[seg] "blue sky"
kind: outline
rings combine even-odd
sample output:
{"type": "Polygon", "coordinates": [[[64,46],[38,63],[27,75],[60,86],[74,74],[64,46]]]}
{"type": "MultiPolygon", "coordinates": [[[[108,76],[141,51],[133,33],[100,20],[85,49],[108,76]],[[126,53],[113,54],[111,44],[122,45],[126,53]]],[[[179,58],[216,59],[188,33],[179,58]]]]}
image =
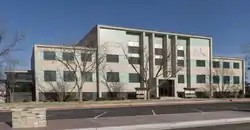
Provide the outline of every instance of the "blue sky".
{"type": "Polygon", "coordinates": [[[172,32],[177,32],[209,36],[213,36],[213,45],[214,55],[227,56],[237,56],[241,54],[240,49],[241,45],[250,42],[249,36],[250,32],[250,9],[249,7],[250,1],[246,0],[146,0],[74,0],[8,0],[4,1],[1,1],[0,8],[0,25],[8,29],[9,32],[14,32],[15,30],[19,30],[26,36],[23,42],[19,45],[22,49],[22,51],[15,52],[11,55],[21,61],[20,68],[30,68],[30,62],[32,46],[34,44],[65,44],[74,43],[81,38],[96,24],[103,24],[130,27],[172,32]]]}

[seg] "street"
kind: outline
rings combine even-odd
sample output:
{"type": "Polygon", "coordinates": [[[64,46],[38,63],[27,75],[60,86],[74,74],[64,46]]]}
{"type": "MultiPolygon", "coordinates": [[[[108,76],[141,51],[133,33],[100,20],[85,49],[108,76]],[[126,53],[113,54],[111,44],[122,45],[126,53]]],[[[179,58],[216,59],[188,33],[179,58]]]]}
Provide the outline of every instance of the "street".
{"type": "MultiPolygon", "coordinates": [[[[250,111],[250,102],[231,102],[229,103],[224,103],[196,104],[174,105],[164,105],[144,106],[130,107],[108,108],[103,108],[81,109],[59,110],[48,110],[47,113],[47,120],[68,119],[92,118],[113,117],[136,116],[141,115],[158,115],[165,114],[184,113],[203,112],[224,111],[250,111]]],[[[0,114],[0,122],[7,122],[11,121],[11,113],[9,112],[3,112],[1,113],[0,114]]]]}
{"type": "Polygon", "coordinates": [[[177,130],[250,130],[250,123],[246,123],[244,124],[236,124],[222,125],[216,126],[202,127],[192,128],[178,129],[174,129],[177,130]]]}
{"type": "Polygon", "coordinates": [[[71,119],[84,118],[88,118],[115,117],[131,116],[146,115],[156,115],[165,114],[184,113],[203,112],[224,111],[250,111],[250,102],[237,102],[232,103],[222,103],[202,104],[195,104],[175,105],[164,105],[144,106],[130,107],[110,108],[103,108],[83,109],[62,110],[57,110],[49,111],[47,112],[48,120],[63,119],[71,119]]]}

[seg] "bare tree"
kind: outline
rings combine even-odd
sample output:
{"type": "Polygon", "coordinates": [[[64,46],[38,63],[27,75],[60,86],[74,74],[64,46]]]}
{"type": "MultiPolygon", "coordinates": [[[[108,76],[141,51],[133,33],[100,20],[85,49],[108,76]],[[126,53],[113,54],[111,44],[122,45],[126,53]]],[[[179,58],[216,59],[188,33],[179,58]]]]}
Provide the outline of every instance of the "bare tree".
{"type": "Polygon", "coordinates": [[[12,51],[18,49],[16,48],[15,48],[20,41],[23,40],[24,36],[22,35],[18,32],[17,32],[13,38],[11,38],[7,37],[7,34],[5,29],[1,28],[0,29],[0,59],[4,57],[10,53],[12,51]]]}
{"type": "Polygon", "coordinates": [[[38,83],[37,83],[39,87],[38,87],[39,92],[41,92],[44,96],[47,99],[53,101],[66,102],[64,101],[72,100],[69,98],[72,98],[72,91],[73,91],[75,87],[70,85],[66,82],[64,80],[62,75],[59,75],[59,78],[57,78],[57,81],[53,81],[39,82],[39,79],[37,78],[38,83]]]}
{"type": "Polygon", "coordinates": [[[129,63],[137,74],[139,75],[140,79],[145,85],[146,90],[146,94],[145,99],[150,99],[151,93],[151,92],[156,90],[158,86],[160,86],[165,83],[166,80],[169,79],[177,74],[177,73],[183,68],[176,65],[174,70],[172,67],[174,66],[169,66],[169,62],[170,64],[172,61],[172,56],[178,44],[174,45],[176,46],[169,47],[166,49],[162,49],[162,50],[158,55],[162,58],[160,58],[158,63],[154,66],[154,70],[156,67],[155,75],[151,76],[149,76],[149,62],[150,58],[153,59],[154,59],[152,55],[150,55],[149,50],[149,48],[145,47],[142,49],[139,48],[137,54],[141,54],[142,50],[144,55],[141,55],[140,58],[144,58],[144,66],[142,67],[140,67],[136,64],[132,60],[127,52],[123,47],[123,50],[124,54],[129,63]],[[160,77],[161,77],[165,80],[157,85],[153,85],[154,80],[160,77]],[[166,67],[166,70],[163,70],[164,67],[166,67]],[[162,55],[165,54],[165,56],[162,55]]]}
{"type": "Polygon", "coordinates": [[[14,100],[14,92],[16,84],[16,75],[15,70],[18,64],[18,60],[13,59],[9,57],[5,57],[5,61],[6,65],[5,63],[6,68],[5,66],[6,80],[6,89],[5,87],[6,92],[5,97],[8,103],[9,102],[13,102],[14,100]]]}
{"type": "Polygon", "coordinates": [[[125,84],[121,82],[110,82],[107,76],[107,72],[113,72],[111,68],[110,70],[107,65],[103,64],[101,66],[100,64],[100,68],[102,77],[101,83],[105,85],[106,86],[108,90],[108,94],[109,94],[108,96],[112,99],[116,99],[120,100],[126,98],[123,94],[125,93],[123,93],[124,91],[124,86],[125,84]]]}
{"type": "Polygon", "coordinates": [[[208,91],[212,91],[212,93],[216,92],[221,96],[224,98],[225,96],[226,98],[228,93],[233,93],[237,94],[239,91],[241,89],[239,84],[234,84],[231,82],[230,81],[230,77],[235,75],[234,71],[232,69],[222,68],[224,67],[221,67],[217,68],[213,68],[212,71],[212,84],[210,89],[210,85],[205,88],[205,91],[210,90],[208,91]],[[226,76],[228,76],[228,82],[224,81],[220,82],[221,80],[219,79],[222,79],[226,76]]]}
{"type": "Polygon", "coordinates": [[[74,46],[61,46],[61,48],[60,49],[63,54],[62,58],[58,57],[57,58],[58,61],[64,65],[67,70],[68,71],[72,74],[69,75],[72,76],[74,78],[75,86],[77,89],[77,96],[79,100],[79,101],[83,101],[83,97],[82,93],[87,74],[91,73],[95,73],[100,63],[101,65],[102,61],[103,63],[104,57],[103,55],[98,55],[97,49],[96,48],[84,47],[76,46],[72,45],[74,46]]]}

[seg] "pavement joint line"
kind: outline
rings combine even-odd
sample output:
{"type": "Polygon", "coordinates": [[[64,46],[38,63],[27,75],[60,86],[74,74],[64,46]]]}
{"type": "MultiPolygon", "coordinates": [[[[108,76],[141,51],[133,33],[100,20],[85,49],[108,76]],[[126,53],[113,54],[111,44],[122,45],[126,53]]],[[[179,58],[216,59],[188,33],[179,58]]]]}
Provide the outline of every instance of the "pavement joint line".
{"type": "Polygon", "coordinates": [[[103,112],[103,113],[98,115],[93,118],[96,119],[102,116],[108,112],[103,112]]]}
{"type": "Polygon", "coordinates": [[[152,111],[153,115],[157,115],[156,114],[154,110],[153,108],[152,111]]]}
{"type": "MultiPolygon", "coordinates": [[[[201,120],[192,121],[178,122],[166,123],[148,124],[135,125],[117,126],[104,127],[86,128],[78,128],[77,130],[146,130],[165,129],[163,130],[174,129],[190,128],[197,127],[203,127],[214,126],[232,124],[237,124],[246,123],[250,123],[250,117],[243,117],[239,118],[229,118],[219,119],[209,120],[205,120],[199,121],[201,120]]],[[[68,130],[75,130],[77,129],[65,129],[68,130]]]]}

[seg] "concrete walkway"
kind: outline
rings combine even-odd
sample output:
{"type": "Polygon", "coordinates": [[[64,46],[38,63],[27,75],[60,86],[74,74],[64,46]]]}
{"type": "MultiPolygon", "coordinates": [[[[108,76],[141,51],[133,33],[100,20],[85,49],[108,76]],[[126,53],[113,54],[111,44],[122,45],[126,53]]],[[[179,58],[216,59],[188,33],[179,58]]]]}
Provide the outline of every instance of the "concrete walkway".
{"type": "MultiPolygon", "coordinates": [[[[24,129],[27,130],[60,130],[65,129],[70,130],[74,129],[75,130],[147,130],[152,129],[150,130],[161,129],[184,128],[202,126],[207,126],[227,124],[242,123],[250,122],[250,112],[225,111],[218,112],[206,112],[194,113],[178,114],[156,115],[145,116],[117,117],[102,118],[101,115],[96,118],[80,119],[76,119],[54,120],[48,121],[48,128],[30,129],[24,129]]],[[[0,123],[0,129],[9,130],[13,130],[5,123],[0,123]]]]}

